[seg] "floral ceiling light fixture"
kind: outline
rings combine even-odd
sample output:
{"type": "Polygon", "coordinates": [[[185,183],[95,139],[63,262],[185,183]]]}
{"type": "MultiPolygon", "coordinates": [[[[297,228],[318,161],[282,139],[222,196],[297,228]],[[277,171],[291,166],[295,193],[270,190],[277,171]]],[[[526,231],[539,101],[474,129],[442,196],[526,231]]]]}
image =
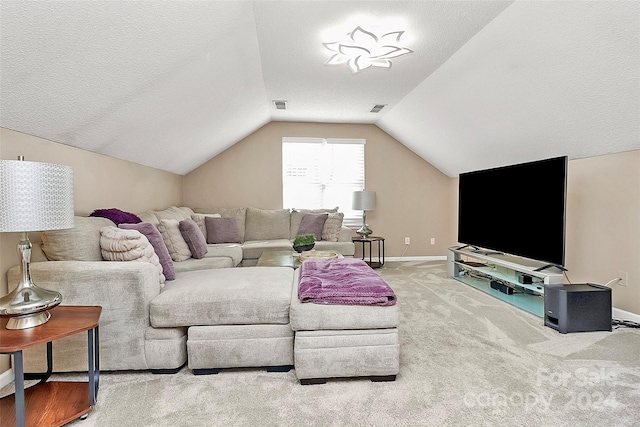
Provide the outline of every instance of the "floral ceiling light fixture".
{"type": "Polygon", "coordinates": [[[372,67],[391,68],[392,64],[390,59],[414,52],[413,50],[400,45],[400,40],[405,31],[397,31],[385,32],[380,35],[371,30],[367,31],[358,25],[355,29],[348,33],[344,39],[332,42],[323,43],[324,47],[335,53],[324,63],[330,65],[340,65],[346,63],[353,73],[357,73],[365,69],[372,67]]]}

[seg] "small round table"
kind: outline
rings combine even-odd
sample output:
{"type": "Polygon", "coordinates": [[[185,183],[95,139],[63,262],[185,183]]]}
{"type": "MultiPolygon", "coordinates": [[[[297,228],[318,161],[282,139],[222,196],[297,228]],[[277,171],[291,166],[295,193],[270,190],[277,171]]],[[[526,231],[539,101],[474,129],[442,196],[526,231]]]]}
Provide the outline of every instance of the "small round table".
{"type": "Polygon", "coordinates": [[[353,243],[362,243],[362,259],[372,268],[379,268],[383,266],[385,261],[385,251],[384,246],[385,238],[378,236],[370,236],[366,238],[355,237],[351,238],[353,243]],[[372,256],[372,242],[377,242],[378,252],[377,261],[373,261],[372,256]],[[368,243],[369,257],[368,261],[365,259],[366,255],[366,249],[365,249],[368,243]]]}

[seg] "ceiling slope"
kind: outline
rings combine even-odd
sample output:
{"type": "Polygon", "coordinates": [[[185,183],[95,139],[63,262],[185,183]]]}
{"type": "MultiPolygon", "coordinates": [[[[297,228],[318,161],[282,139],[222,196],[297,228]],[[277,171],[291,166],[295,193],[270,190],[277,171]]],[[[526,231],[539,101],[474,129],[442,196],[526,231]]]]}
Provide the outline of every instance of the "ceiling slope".
{"type": "Polygon", "coordinates": [[[379,126],[443,172],[453,177],[462,172],[564,155],[579,158],[640,149],[640,2],[579,2],[517,2],[510,6],[400,102],[378,122],[379,126]]]}
{"type": "Polygon", "coordinates": [[[261,68],[252,6],[250,2],[40,2],[3,2],[1,6],[1,46],[0,117],[2,126],[58,142],[180,174],[186,173],[230,146],[270,120],[261,68]]]}

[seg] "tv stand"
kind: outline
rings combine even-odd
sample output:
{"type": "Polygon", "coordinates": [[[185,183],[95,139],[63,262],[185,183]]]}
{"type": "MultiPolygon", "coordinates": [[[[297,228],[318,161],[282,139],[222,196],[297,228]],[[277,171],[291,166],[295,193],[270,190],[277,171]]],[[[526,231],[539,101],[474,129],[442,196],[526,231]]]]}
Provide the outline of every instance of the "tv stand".
{"type": "Polygon", "coordinates": [[[544,286],[552,284],[562,284],[564,274],[544,271],[552,267],[560,267],[555,265],[500,253],[463,247],[449,247],[447,260],[448,276],[540,317],[544,317],[544,286]],[[491,281],[496,281],[513,289],[514,294],[507,294],[491,287],[491,281]],[[518,275],[523,275],[531,278],[531,283],[522,283],[518,279],[518,275]]]}
{"type": "Polygon", "coordinates": [[[477,249],[473,251],[475,253],[484,255],[488,256],[495,255],[504,255],[504,253],[496,251],[491,251],[479,249],[477,249]]]}
{"type": "Polygon", "coordinates": [[[562,266],[554,264],[547,264],[545,265],[535,269],[534,271],[542,271],[550,268],[554,268],[558,269],[563,272],[568,271],[567,269],[562,266]]]}

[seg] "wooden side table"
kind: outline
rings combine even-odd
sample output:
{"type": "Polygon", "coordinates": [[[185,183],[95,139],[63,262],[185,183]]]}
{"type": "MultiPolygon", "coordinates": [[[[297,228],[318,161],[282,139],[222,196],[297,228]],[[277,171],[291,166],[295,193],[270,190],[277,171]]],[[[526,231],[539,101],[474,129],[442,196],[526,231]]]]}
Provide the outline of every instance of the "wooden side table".
{"type": "Polygon", "coordinates": [[[3,426],[61,426],[77,418],[86,416],[96,402],[99,383],[99,346],[98,323],[102,308],[98,306],[58,306],[50,311],[51,317],[47,323],[33,328],[18,330],[6,330],[7,317],[0,320],[0,353],[14,355],[15,393],[0,400],[0,418],[3,426]],[[46,382],[52,371],[53,362],[52,341],[87,330],[88,338],[88,382],[46,382]],[[34,374],[24,373],[23,366],[23,350],[45,343],[47,347],[47,372],[34,374]],[[39,379],[40,382],[24,391],[24,380],[39,379]]]}
{"type": "Polygon", "coordinates": [[[385,238],[377,236],[370,236],[366,238],[355,237],[351,238],[353,243],[362,243],[362,259],[372,268],[379,268],[383,266],[385,261],[385,251],[384,246],[385,238]],[[372,243],[377,241],[377,248],[378,252],[377,261],[372,261],[372,243]],[[368,243],[369,255],[369,259],[367,262],[365,258],[366,252],[365,248],[368,243]]]}

